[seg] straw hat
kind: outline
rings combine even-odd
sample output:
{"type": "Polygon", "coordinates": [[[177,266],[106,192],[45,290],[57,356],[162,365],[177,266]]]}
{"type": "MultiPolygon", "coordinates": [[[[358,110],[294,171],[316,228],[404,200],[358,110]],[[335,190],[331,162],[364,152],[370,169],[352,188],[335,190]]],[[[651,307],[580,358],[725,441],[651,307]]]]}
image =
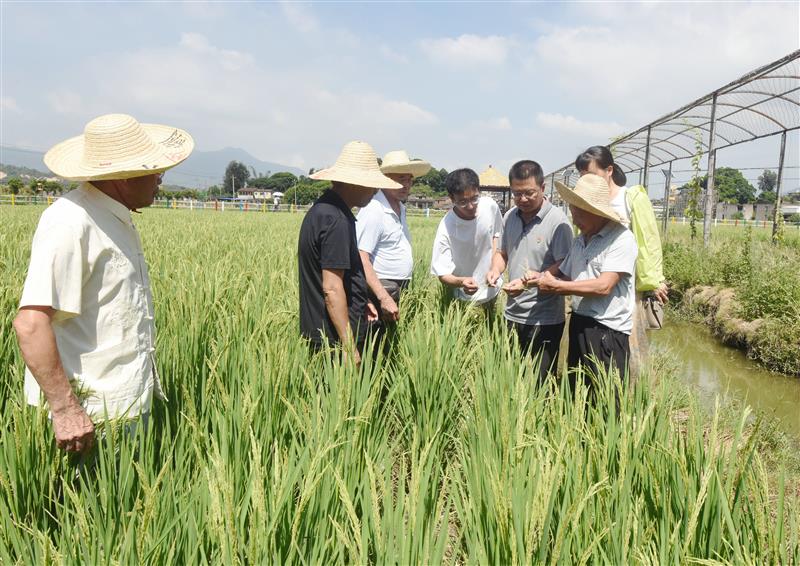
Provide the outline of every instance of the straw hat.
{"type": "Polygon", "coordinates": [[[419,160],[411,160],[405,150],[395,150],[387,153],[383,158],[380,168],[381,172],[385,174],[391,173],[400,174],[410,174],[415,178],[426,174],[431,168],[431,164],[425,161],[419,160]]]}
{"type": "Polygon", "coordinates": [[[587,212],[606,218],[621,224],[621,218],[613,209],[610,204],[609,187],[604,178],[594,174],[585,174],[580,177],[574,189],[571,189],[559,181],[554,182],[561,198],[569,204],[587,212]]]}
{"type": "Polygon", "coordinates": [[[87,124],[82,135],[68,139],[52,147],[44,156],[44,162],[53,173],[66,179],[80,181],[133,178],[163,172],[185,160],[194,149],[194,141],[187,132],[173,127],[153,124],[141,124],[132,117],[124,114],[107,114],[94,119],[87,124]]]}
{"type": "Polygon", "coordinates": [[[311,175],[312,179],[336,181],[373,189],[399,189],[403,186],[382,174],[377,162],[377,157],[373,149],[368,143],[360,141],[353,141],[346,144],[333,166],[316,172],[311,175]]]}

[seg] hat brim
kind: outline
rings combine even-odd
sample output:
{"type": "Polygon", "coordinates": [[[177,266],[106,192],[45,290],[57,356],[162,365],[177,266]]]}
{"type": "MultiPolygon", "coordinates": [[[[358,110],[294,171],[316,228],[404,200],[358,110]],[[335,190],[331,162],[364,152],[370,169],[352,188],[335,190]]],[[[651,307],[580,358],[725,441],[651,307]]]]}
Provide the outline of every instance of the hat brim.
{"type": "Polygon", "coordinates": [[[603,217],[618,223],[622,222],[618,214],[611,207],[597,206],[591,203],[582,197],[572,189],[559,181],[555,181],[555,185],[559,195],[568,204],[595,215],[603,217]]]}
{"type": "Polygon", "coordinates": [[[318,171],[309,176],[316,180],[326,180],[340,182],[358,186],[367,189],[401,189],[402,185],[390,179],[378,171],[366,171],[359,169],[351,169],[333,166],[329,168],[318,171]]]}
{"type": "Polygon", "coordinates": [[[382,173],[386,174],[390,173],[397,174],[410,174],[415,178],[424,175],[430,171],[432,167],[430,163],[423,161],[409,161],[411,162],[397,164],[383,165],[380,168],[382,173]]]}
{"type": "Polygon", "coordinates": [[[155,148],[145,154],[126,156],[119,161],[89,166],[83,162],[85,140],[84,135],[76,136],[58,144],[49,150],[44,157],[45,164],[54,174],[65,179],[75,181],[85,181],[132,178],[161,173],[179,164],[190,156],[194,148],[194,140],[186,131],[169,126],[153,124],[141,124],[141,126],[154,142],[155,148]]]}

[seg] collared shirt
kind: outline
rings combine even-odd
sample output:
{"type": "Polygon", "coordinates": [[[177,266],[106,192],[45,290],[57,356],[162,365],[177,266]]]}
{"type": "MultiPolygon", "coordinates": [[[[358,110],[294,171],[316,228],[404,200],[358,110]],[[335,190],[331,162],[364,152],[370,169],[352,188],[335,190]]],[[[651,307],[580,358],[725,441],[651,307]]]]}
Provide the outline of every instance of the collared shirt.
{"type": "MultiPolygon", "coordinates": [[[[125,416],[134,417],[149,411],[154,393],[162,395],[155,368],[155,326],[150,282],[140,239],[127,208],[88,183],[84,184],[59,199],[42,214],[34,236],[28,273],[19,306],[48,306],[56,311],[52,323],[60,358],[66,375],[87,413],[95,420],[125,416]]],[[[35,405],[40,403],[40,388],[28,369],[24,386],[28,403],[35,405]]]]}
{"type": "Polygon", "coordinates": [[[321,344],[325,338],[332,344],[340,340],[327,311],[322,288],[322,269],[344,270],[343,283],[347,301],[350,326],[357,340],[362,340],[366,331],[367,286],[356,238],[356,219],[341,197],[329,189],[314,204],[303,219],[298,240],[299,304],[301,334],[316,344],[321,344]]]}
{"type": "Polygon", "coordinates": [[[621,224],[610,221],[587,242],[581,234],[575,238],[571,250],[560,266],[560,271],[574,281],[596,279],[604,272],[617,272],[621,276],[609,295],[602,297],[573,297],[573,312],[594,319],[608,327],[630,335],[633,325],[633,315],[635,303],[634,278],[637,247],[634,235],[621,224]]]}
{"type": "Polygon", "coordinates": [[[622,224],[627,228],[630,228],[630,215],[627,203],[627,186],[620,186],[617,194],[609,203],[612,209],[619,215],[622,220],[622,224]]]}
{"type": "MultiPolygon", "coordinates": [[[[530,222],[525,224],[519,209],[515,207],[507,212],[504,219],[504,226],[500,249],[508,256],[507,267],[510,281],[522,277],[528,270],[543,271],[566,257],[572,245],[572,228],[566,216],[561,210],[545,200],[538,212],[530,222]]],[[[564,297],[556,294],[538,294],[537,287],[531,287],[516,297],[508,297],[504,317],[514,322],[530,325],[547,325],[563,323],[565,319],[564,297]]]]}
{"type": "Polygon", "coordinates": [[[451,209],[440,222],[434,241],[432,254],[431,273],[436,276],[451,275],[462,277],[472,277],[479,286],[478,292],[469,296],[460,288],[453,289],[453,296],[460,300],[482,303],[495,298],[502,283],[501,278],[495,287],[488,287],[486,276],[491,266],[494,239],[502,235],[502,217],[495,201],[488,197],[481,197],[478,204],[476,217],[471,220],[462,219],[451,209]]]}
{"type": "Polygon", "coordinates": [[[368,205],[359,211],[356,224],[358,249],[369,254],[374,269],[379,279],[410,280],[413,272],[413,259],[410,234],[407,223],[405,206],[401,203],[399,216],[393,209],[383,192],[379,190],[368,205]]]}

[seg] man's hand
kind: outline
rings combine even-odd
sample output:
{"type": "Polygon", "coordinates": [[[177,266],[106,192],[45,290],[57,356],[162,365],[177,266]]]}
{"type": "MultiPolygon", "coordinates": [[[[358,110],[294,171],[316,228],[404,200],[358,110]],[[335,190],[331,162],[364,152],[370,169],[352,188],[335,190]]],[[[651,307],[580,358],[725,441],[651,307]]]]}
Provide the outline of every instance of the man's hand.
{"type": "Polygon", "coordinates": [[[399,310],[398,306],[392,297],[387,293],[385,297],[380,300],[381,316],[384,321],[395,321],[399,320],[399,310]]]}
{"type": "Polygon", "coordinates": [[[463,278],[461,286],[464,291],[467,295],[473,295],[478,291],[479,287],[478,283],[471,277],[468,277],[464,279],[463,278]]]}
{"type": "Polygon", "coordinates": [[[378,313],[374,305],[369,301],[366,306],[366,318],[369,323],[376,322],[379,318],[378,313]]]}
{"type": "Polygon", "coordinates": [[[86,452],[91,449],[94,443],[94,425],[72,390],[70,383],[64,371],[51,323],[56,310],[47,306],[27,306],[21,308],[14,320],[14,326],[23,358],[28,368],[38,383],[46,399],[51,411],[55,438],[58,447],[69,452],[86,452]]]}
{"type": "Polygon", "coordinates": [[[354,342],[352,340],[347,344],[343,345],[342,352],[342,363],[346,364],[350,362],[354,363],[356,366],[360,366],[361,362],[360,354],[354,342]]]}
{"type": "Polygon", "coordinates": [[[491,269],[486,276],[487,284],[492,287],[496,286],[497,281],[502,273],[494,269],[491,269]]]}
{"type": "Polygon", "coordinates": [[[662,282],[660,286],[653,291],[653,293],[656,298],[662,305],[667,303],[669,298],[668,295],[669,288],[666,282],[662,282]]]}
{"type": "Polygon", "coordinates": [[[95,439],[95,428],[87,413],[74,397],[65,407],[58,410],[52,409],[52,421],[56,443],[59,448],[68,452],[87,453],[92,449],[95,439]]]}
{"type": "Polygon", "coordinates": [[[537,271],[531,270],[527,270],[521,279],[525,286],[534,286],[538,284],[538,281],[542,274],[542,273],[537,271]]]}
{"type": "Polygon", "coordinates": [[[522,292],[526,290],[526,286],[521,278],[519,278],[511,281],[502,287],[502,290],[507,293],[511,297],[515,297],[522,293],[522,292]]]}
{"type": "Polygon", "coordinates": [[[535,280],[540,292],[551,293],[557,291],[557,287],[560,282],[557,278],[552,275],[549,271],[546,271],[541,273],[539,277],[535,280]]]}

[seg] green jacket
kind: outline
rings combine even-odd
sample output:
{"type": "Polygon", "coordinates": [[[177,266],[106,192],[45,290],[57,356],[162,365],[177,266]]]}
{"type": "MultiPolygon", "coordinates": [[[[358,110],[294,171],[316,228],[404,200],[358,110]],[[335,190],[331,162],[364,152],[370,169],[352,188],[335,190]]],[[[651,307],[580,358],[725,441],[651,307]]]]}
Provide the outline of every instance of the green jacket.
{"type": "Polygon", "coordinates": [[[660,235],[652,205],[647,192],[643,186],[628,187],[626,193],[626,203],[630,220],[630,228],[634,235],[638,246],[638,252],[636,264],[635,290],[641,292],[657,289],[664,280],[662,261],[662,251],[660,235]]]}

